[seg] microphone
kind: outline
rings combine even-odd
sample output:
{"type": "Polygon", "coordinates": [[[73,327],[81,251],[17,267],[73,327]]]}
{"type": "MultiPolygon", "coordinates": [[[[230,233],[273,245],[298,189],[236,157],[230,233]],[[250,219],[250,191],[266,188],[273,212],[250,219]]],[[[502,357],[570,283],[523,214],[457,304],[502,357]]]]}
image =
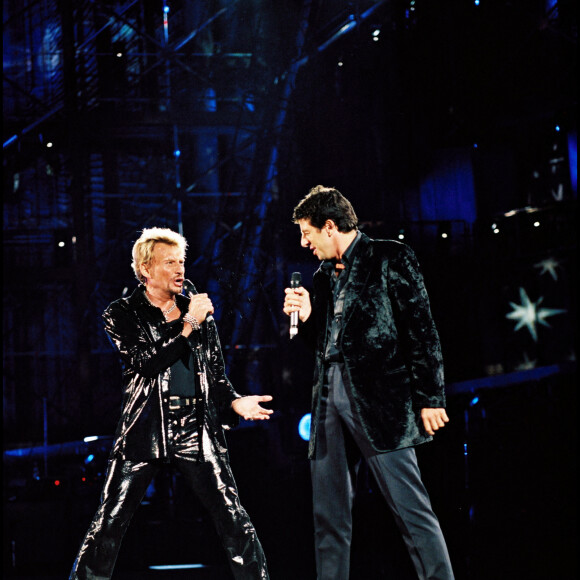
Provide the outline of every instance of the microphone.
{"type": "MultiPolygon", "coordinates": [[[[197,291],[193,283],[188,279],[184,279],[183,284],[183,290],[186,296],[189,296],[190,293],[195,294],[197,294],[197,291]]],[[[210,322],[214,320],[212,315],[208,311],[205,321],[210,322]]]]}
{"type": "MultiPolygon", "coordinates": [[[[294,338],[298,333],[298,320],[299,322],[298,312],[292,312],[290,315],[290,329],[289,331],[290,339],[294,338]]],[[[294,272],[291,277],[291,282],[290,287],[293,289],[297,288],[301,286],[301,272],[294,272]]]]}

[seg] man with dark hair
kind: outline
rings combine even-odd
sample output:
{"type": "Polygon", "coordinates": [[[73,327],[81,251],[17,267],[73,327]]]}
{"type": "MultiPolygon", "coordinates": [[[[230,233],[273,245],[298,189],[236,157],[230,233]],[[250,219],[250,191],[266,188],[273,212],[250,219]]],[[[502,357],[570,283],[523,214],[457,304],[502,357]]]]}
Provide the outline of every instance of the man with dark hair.
{"type": "Polygon", "coordinates": [[[430,440],[449,420],[445,410],[443,367],[439,338],[431,315],[428,297],[415,255],[408,246],[392,240],[374,240],[357,230],[358,220],[351,204],[337,189],[318,185],[294,208],[293,221],[300,226],[302,246],[311,250],[322,263],[313,278],[312,298],[305,288],[287,288],[283,311],[288,315],[297,311],[299,315],[299,334],[316,347],[309,456],[311,460],[317,577],[321,580],[349,580],[353,501],[356,475],[361,457],[365,459],[396,520],[419,578],[451,580],[453,573],[445,541],[420,475],[414,447],[430,440]]]}
{"type": "Polygon", "coordinates": [[[223,543],[234,578],[241,580],[265,580],[269,578],[263,550],[248,515],[240,503],[236,483],[230,468],[227,447],[223,429],[236,425],[240,415],[248,420],[267,420],[272,411],[262,407],[259,403],[272,400],[272,396],[242,396],[236,393],[225,373],[224,363],[216,326],[211,315],[215,310],[207,294],[197,293],[193,286],[185,287],[185,255],[187,243],[184,237],[168,228],[146,228],[133,246],[132,265],[136,277],[141,283],[130,296],[112,302],[103,314],[106,332],[120,354],[123,370],[123,403],[99,507],[82,543],[70,575],[70,580],[101,580],[111,578],[124,534],[150,483],[163,464],[171,463],[181,472],[186,482],[207,510],[223,543]]]}

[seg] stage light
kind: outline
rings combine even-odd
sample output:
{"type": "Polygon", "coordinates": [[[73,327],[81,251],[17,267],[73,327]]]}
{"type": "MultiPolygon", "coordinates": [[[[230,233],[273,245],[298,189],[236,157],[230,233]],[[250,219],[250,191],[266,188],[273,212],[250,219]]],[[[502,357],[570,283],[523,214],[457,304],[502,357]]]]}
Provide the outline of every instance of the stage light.
{"type": "Polygon", "coordinates": [[[479,397],[477,396],[475,396],[470,402],[470,406],[472,407],[476,405],[479,401],[479,397]]]}
{"type": "Polygon", "coordinates": [[[372,38],[374,42],[378,42],[379,40],[381,30],[378,28],[377,28],[373,30],[372,34],[372,38]]]}
{"type": "Polygon", "coordinates": [[[48,148],[52,148],[53,147],[53,143],[50,141],[46,143],[46,147],[48,148]]]}
{"type": "Polygon", "coordinates": [[[400,229],[398,234],[398,238],[399,240],[403,240],[405,237],[405,231],[404,229],[400,229]]]}
{"type": "Polygon", "coordinates": [[[446,240],[450,237],[451,231],[451,223],[448,221],[444,221],[439,223],[438,230],[438,237],[441,239],[446,240]]]}
{"type": "Polygon", "coordinates": [[[541,225],[539,221],[534,221],[533,224],[533,226],[537,228],[538,227],[541,225]]]}
{"type": "Polygon", "coordinates": [[[310,437],[311,421],[311,414],[309,413],[303,416],[300,421],[298,427],[298,432],[301,438],[305,441],[309,441],[310,437]]]}
{"type": "Polygon", "coordinates": [[[93,461],[95,457],[94,454],[90,454],[85,458],[84,462],[86,466],[87,465],[93,461]]]}
{"type": "Polygon", "coordinates": [[[217,112],[217,99],[216,90],[211,87],[205,88],[204,95],[205,107],[207,111],[212,112],[217,112]]]}
{"type": "Polygon", "coordinates": [[[149,568],[151,570],[159,570],[157,571],[166,570],[175,570],[198,569],[202,569],[207,567],[203,564],[171,564],[169,565],[150,565],[149,568]]]}

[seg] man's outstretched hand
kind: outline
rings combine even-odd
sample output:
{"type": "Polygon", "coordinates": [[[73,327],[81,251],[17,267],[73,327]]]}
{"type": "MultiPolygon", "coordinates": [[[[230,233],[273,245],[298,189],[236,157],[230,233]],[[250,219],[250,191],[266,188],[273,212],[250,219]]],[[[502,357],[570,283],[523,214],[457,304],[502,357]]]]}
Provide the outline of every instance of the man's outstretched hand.
{"type": "Polygon", "coordinates": [[[252,395],[250,396],[246,396],[236,399],[232,403],[232,407],[235,412],[246,420],[268,420],[273,411],[260,406],[260,402],[267,402],[273,400],[272,396],[268,395],[259,396],[257,395],[252,395]]]}

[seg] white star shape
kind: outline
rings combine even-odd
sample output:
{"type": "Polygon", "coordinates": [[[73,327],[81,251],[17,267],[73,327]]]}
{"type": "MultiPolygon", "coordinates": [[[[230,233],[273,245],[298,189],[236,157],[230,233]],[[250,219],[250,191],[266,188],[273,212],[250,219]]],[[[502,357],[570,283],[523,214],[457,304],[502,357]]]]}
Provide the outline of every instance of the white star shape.
{"type": "Polygon", "coordinates": [[[541,268],[540,275],[547,273],[549,273],[554,280],[558,278],[556,269],[561,265],[555,258],[551,257],[543,260],[533,265],[536,268],[541,268]]]}
{"type": "Polygon", "coordinates": [[[521,304],[509,303],[513,310],[505,316],[506,318],[518,321],[514,329],[515,332],[526,325],[534,341],[537,342],[537,338],[536,324],[540,324],[549,328],[550,326],[545,319],[554,315],[567,312],[563,309],[538,308],[544,297],[540,297],[537,302],[532,302],[529,298],[524,288],[520,287],[519,290],[521,304]]]}

